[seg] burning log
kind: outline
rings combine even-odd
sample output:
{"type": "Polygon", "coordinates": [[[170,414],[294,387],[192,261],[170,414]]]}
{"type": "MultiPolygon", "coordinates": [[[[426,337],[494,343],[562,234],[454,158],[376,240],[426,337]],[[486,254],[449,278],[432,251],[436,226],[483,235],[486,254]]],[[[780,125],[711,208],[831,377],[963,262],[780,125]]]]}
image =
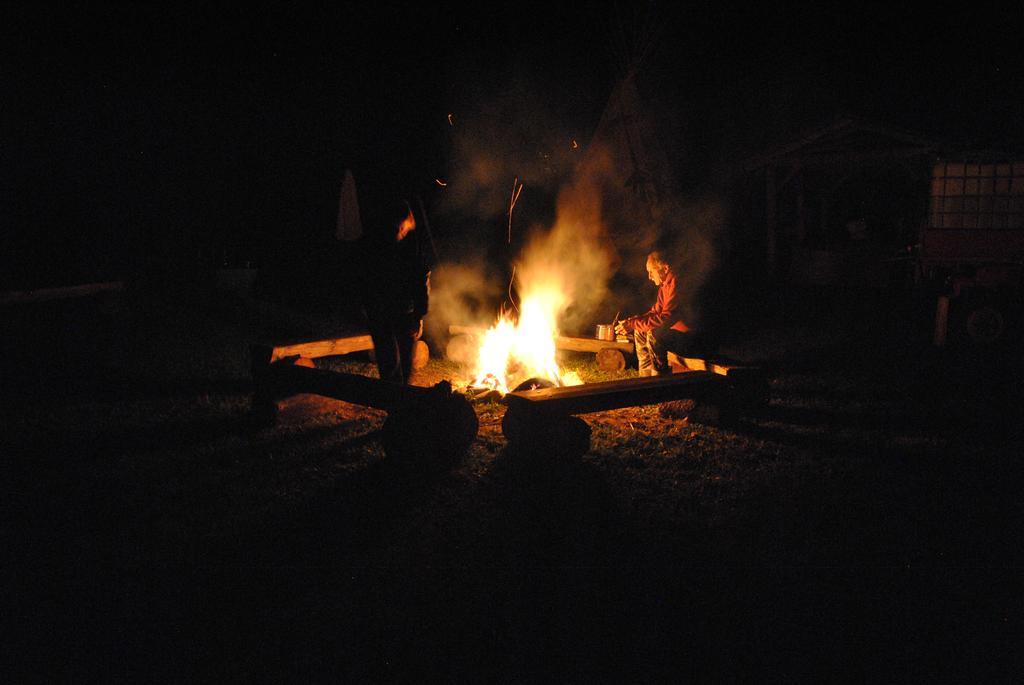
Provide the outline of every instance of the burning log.
{"type": "Polygon", "coordinates": [[[385,450],[389,456],[404,464],[424,463],[424,457],[432,463],[450,464],[468,448],[478,432],[478,418],[466,398],[454,392],[445,380],[430,388],[399,385],[363,376],[330,371],[291,363],[288,358],[273,363],[254,367],[254,383],[253,412],[263,421],[273,421],[276,416],[278,401],[296,394],[315,394],[383,410],[388,413],[381,435],[385,450]]]}

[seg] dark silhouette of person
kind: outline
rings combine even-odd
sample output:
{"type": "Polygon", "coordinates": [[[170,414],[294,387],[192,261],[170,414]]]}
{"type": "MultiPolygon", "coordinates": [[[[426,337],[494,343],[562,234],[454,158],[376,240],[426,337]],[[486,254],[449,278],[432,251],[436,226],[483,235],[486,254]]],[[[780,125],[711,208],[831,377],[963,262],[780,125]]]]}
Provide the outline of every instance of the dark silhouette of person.
{"type": "Polygon", "coordinates": [[[421,250],[416,235],[416,219],[408,201],[403,199],[396,202],[387,202],[371,210],[365,218],[359,267],[362,274],[363,305],[381,379],[400,384],[409,384],[412,369],[412,359],[415,342],[423,335],[423,317],[428,313],[430,268],[421,250]]]}

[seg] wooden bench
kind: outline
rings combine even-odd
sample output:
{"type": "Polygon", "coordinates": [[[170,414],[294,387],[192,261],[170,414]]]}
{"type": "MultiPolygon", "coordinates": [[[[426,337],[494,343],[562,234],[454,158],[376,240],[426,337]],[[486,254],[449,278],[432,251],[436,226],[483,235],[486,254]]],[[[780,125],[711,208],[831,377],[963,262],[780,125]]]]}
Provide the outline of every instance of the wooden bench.
{"type": "Polygon", "coordinates": [[[672,375],[637,378],[591,383],[573,386],[554,387],[512,392],[504,397],[510,411],[541,412],[564,415],[585,413],[658,403],[684,398],[697,399],[707,397],[725,387],[725,376],[707,371],[694,371],[672,375]]]}
{"type": "MultiPolygon", "coordinates": [[[[625,355],[634,353],[633,342],[601,340],[596,338],[555,336],[555,348],[563,350],[594,353],[599,368],[608,371],[622,371],[626,365],[625,355]]],[[[454,361],[465,362],[470,360],[465,359],[465,337],[471,338],[484,336],[486,329],[480,327],[457,325],[449,325],[449,332],[454,338],[448,345],[447,356],[454,361]]]]}
{"type": "Polygon", "coordinates": [[[589,449],[590,427],[575,414],[586,413],[686,399],[699,401],[714,409],[715,420],[724,423],[732,421],[741,413],[763,407],[768,401],[768,384],[762,370],[756,367],[692,358],[681,358],[689,368],[669,375],[592,383],[575,386],[543,388],[509,393],[504,399],[508,407],[502,425],[503,431],[510,444],[521,453],[539,452],[552,450],[570,455],[582,454],[589,449]]]}
{"type": "MultiPolygon", "coordinates": [[[[366,333],[343,337],[273,344],[255,344],[251,347],[253,368],[270,364],[286,358],[309,359],[331,356],[339,356],[362,351],[373,351],[372,337],[366,333]]],[[[429,360],[429,349],[425,342],[419,340],[414,343],[413,356],[413,369],[422,369],[429,360]]]]}
{"type": "Polygon", "coordinates": [[[259,423],[270,425],[276,420],[280,402],[296,396],[315,395],[384,410],[388,415],[380,431],[380,436],[385,452],[397,465],[419,469],[425,467],[450,466],[465,452],[477,434],[479,422],[474,410],[463,394],[454,392],[450,383],[442,381],[430,388],[400,384],[360,375],[309,367],[312,363],[307,357],[298,357],[299,363],[289,363],[290,353],[276,361],[253,369],[252,415],[259,423]]]}

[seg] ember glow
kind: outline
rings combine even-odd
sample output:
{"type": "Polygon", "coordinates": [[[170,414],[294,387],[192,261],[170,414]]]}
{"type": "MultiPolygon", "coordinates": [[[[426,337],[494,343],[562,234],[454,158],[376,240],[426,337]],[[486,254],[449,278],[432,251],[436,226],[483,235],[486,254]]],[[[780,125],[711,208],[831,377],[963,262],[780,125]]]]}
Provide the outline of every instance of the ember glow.
{"type": "Polygon", "coordinates": [[[563,375],[555,359],[557,328],[556,323],[557,313],[564,304],[565,295],[554,289],[547,288],[524,297],[517,317],[507,312],[502,314],[497,323],[484,334],[480,347],[472,386],[496,390],[504,394],[526,380],[533,378],[548,380],[556,385],[578,385],[582,383],[577,374],[571,372],[563,375]]]}

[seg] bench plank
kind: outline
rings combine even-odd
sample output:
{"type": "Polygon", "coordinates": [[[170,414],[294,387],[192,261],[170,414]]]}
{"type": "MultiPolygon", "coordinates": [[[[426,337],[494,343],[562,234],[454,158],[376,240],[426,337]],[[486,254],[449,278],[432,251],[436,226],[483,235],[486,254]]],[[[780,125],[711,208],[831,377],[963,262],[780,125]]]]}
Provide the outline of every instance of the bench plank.
{"type": "MultiPolygon", "coordinates": [[[[604,349],[613,349],[632,354],[635,350],[632,342],[609,341],[592,338],[561,336],[555,336],[555,345],[557,349],[573,351],[597,353],[604,349]]],[[[470,335],[481,336],[488,330],[481,327],[458,325],[449,325],[449,333],[453,335],[470,335]]]]}
{"type": "Polygon", "coordinates": [[[759,367],[744,365],[725,360],[711,358],[709,359],[685,357],[669,351],[667,355],[670,365],[684,366],[691,371],[708,371],[719,375],[735,377],[760,372],[759,367]]]}
{"type": "Polygon", "coordinates": [[[270,363],[286,357],[297,356],[311,358],[349,354],[353,352],[370,350],[374,348],[370,335],[358,335],[348,337],[319,340],[278,345],[273,346],[270,363]]]}

